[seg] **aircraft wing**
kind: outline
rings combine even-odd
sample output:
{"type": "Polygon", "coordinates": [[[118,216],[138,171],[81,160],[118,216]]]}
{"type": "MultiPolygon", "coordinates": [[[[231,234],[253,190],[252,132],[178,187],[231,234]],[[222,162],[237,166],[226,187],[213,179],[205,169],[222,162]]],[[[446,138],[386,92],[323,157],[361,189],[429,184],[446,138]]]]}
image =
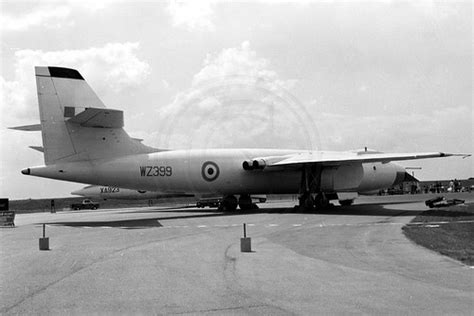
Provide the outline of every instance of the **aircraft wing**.
{"type": "Polygon", "coordinates": [[[335,152],[309,151],[290,155],[266,157],[259,157],[252,160],[258,162],[253,165],[258,165],[261,167],[294,166],[305,164],[320,164],[326,166],[335,166],[343,164],[358,163],[356,162],[365,163],[377,162],[386,163],[392,161],[414,160],[419,159],[436,158],[454,156],[468,157],[471,154],[459,154],[438,152],[416,153],[381,153],[359,152],[335,152]]]}

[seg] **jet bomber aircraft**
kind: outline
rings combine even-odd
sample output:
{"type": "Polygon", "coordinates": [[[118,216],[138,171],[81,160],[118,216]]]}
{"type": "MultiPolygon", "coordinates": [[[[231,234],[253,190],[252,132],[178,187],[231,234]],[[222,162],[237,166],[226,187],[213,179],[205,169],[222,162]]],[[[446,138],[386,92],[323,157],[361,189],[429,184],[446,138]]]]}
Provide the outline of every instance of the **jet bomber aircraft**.
{"type": "Polygon", "coordinates": [[[419,153],[383,153],[370,150],[349,151],[345,152],[247,148],[235,149],[202,149],[174,150],[153,148],[145,145],[139,140],[130,137],[124,129],[123,111],[105,108],[106,107],[76,69],[49,67],[35,67],[37,90],[41,123],[37,125],[21,126],[13,129],[29,131],[37,130],[42,132],[43,147],[31,146],[44,153],[44,165],[26,168],[20,171],[26,175],[90,184],[112,186],[136,190],[157,191],[167,194],[219,195],[223,197],[220,209],[224,211],[246,210],[254,208],[251,194],[299,194],[299,207],[306,210],[316,210],[327,205],[330,199],[338,198],[342,204],[351,204],[355,194],[369,193],[401,183],[407,176],[405,169],[392,161],[420,159],[468,155],[437,152],[419,153]]]}

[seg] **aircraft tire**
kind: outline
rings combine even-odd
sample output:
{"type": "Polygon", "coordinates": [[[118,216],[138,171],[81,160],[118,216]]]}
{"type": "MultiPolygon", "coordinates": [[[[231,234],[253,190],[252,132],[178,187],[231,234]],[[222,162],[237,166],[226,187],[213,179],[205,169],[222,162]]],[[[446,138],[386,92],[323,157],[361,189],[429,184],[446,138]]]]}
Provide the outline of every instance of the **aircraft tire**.
{"type": "Polygon", "coordinates": [[[305,212],[303,213],[313,212],[316,210],[315,207],[315,200],[314,200],[312,195],[308,192],[306,192],[299,197],[299,204],[293,209],[298,212],[305,212]]]}
{"type": "Polygon", "coordinates": [[[232,195],[230,195],[224,197],[219,207],[219,210],[225,212],[233,212],[237,209],[238,203],[238,201],[236,197],[232,195]]]}
{"type": "Polygon", "coordinates": [[[242,195],[239,197],[239,201],[238,204],[240,209],[244,211],[253,209],[252,199],[251,199],[250,195],[249,195],[245,194],[247,195],[242,195]]]}
{"type": "Polygon", "coordinates": [[[353,204],[354,200],[350,199],[348,200],[339,200],[340,205],[343,206],[349,206],[353,204]]]}
{"type": "Polygon", "coordinates": [[[329,207],[329,201],[326,197],[324,193],[318,193],[314,201],[314,205],[316,209],[324,209],[329,207]]]}

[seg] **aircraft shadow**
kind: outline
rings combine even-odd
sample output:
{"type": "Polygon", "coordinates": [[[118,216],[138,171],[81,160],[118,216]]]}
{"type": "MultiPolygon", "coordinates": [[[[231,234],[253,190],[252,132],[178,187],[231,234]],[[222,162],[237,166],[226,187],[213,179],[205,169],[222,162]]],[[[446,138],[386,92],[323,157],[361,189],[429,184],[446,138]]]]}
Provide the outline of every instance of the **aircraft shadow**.
{"type": "MultiPolygon", "coordinates": [[[[268,214],[300,214],[316,216],[321,215],[381,216],[387,216],[391,217],[424,215],[428,216],[433,215],[427,210],[403,210],[403,208],[397,209],[387,209],[383,206],[390,204],[405,204],[403,203],[388,203],[378,204],[372,203],[370,204],[358,204],[350,206],[333,206],[317,212],[304,212],[287,207],[273,208],[261,208],[256,210],[246,211],[238,211],[230,213],[225,213],[212,209],[191,208],[169,209],[162,208],[132,211],[125,213],[134,214],[146,213],[149,214],[176,214],[169,216],[160,216],[144,219],[142,218],[138,219],[89,221],[51,222],[47,225],[58,225],[72,227],[109,227],[125,229],[137,229],[158,228],[163,226],[161,222],[168,220],[220,217],[229,217],[245,215],[268,214]]],[[[444,211],[439,208],[436,212],[445,216],[459,216],[460,214],[450,211],[444,211]]]]}
{"type": "MultiPolygon", "coordinates": [[[[387,209],[383,206],[391,204],[408,204],[413,202],[404,202],[402,203],[365,204],[360,204],[349,206],[334,206],[315,212],[307,212],[295,209],[291,207],[260,208],[255,210],[243,211],[238,210],[234,212],[230,212],[224,213],[214,208],[212,209],[191,208],[183,209],[169,209],[165,210],[161,209],[149,210],[151,209],[140,211],[142,210],[132,211],[128,213],[205,213],[208,215],[202,215],[202,217],[225,216],[232,216],[258,214],[302,214],[319,215],[323,214],[330,215],[350,215],[373,216],[401,216],[402,214],[406,216],[413,216],[425,211],[423,210],[418,211],[398,209],[387,209]]],[[[183,218],[190,217],[187,215],[182,215],[183,218]]],[[[201,217],[198,215],[194,216],[195,217],[201,217]]],[[[173,219],[177,219],[174,216],[173,219]]]]}
{"type": "Polygon", "coordinates": [[[414,216],[418,214],[423,211],[417,211],[397,209],[388,209],[384,208],[384,205],[367,204],[367,205],[339,206],[334,206],[323,209],[316,212],[307,212],[291,209],[264,209],[258,210],[262,213],[287,213],[317,215],[345,215],[368,216],[414,216]]]}
{"type": "MultiPolygon", "coordinates": [[[[164,226],[159,222],[166,220],[183,219],[200,218],[222,216],[229,215],[222,213],[212,213],[214,214],[183,215],[163,217],[157,217],[142,219],[144,218],[136,219],[119,220],[83,221],[75,221],[49,222],[45,224],[49,225],[53,225],[73,227],[98,227],[96,228],[105,227],[115,228],[130,229],[135,229],[158,228],[164,226]]],[[[38,225],[44,223],[36,223],[38,225]]]]}
{"type": "Polygon", "coordinates": [[[108,227],[112,228],[135,229],[140,229],[162,227],[163,225],[156,219],[129,219],[129,220],[95,221],[82,221],[60,222],[50,222],[46,225],[53,225],[73,227],[79,227],[83,228],[88,227],[108,227]]]}

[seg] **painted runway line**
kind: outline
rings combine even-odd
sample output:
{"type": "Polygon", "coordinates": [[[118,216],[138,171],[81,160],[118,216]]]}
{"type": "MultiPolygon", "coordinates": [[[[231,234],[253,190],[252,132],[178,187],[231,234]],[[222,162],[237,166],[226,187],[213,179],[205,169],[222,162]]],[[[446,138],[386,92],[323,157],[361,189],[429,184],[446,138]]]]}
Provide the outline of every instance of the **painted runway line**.
{"type": "MultiPolygon", "coordinates": [[[[274,228],[278,227],[287,228],[323,228],[346,227],[359,227],[382,226],[392,226],[394,225],[401,226],[405,225],[410,226],[416,226],[430,228],[438,228],[442,225],[449,224],[463,224],[474,223],[474,220],[468,220],[464,221],[450,221],[422,222],[409,223],[397,222],[384,222],[386,221],[359,223],[340,223],[336,224],[318,223],[317,224],[311,223],[306,224],[302,223],[277,224],[275,223],[262,223],[258,224],[254,223],[247,223],[247,227],[274,228]]],[[[242,227],[243,223],[231,223],[227,224],[220,224],[208,225],[204,224],[194,225],[164,225],[154,228],[174,229],[201,228],[199,229],[212,228],[229,228],[242,227]]],[[[76,226],[75,228],[95,229],[99,228],[100,229],[121,228],[122,227],[105,226],[107,225],[97,226],[92,226],[87,225],[83,226],[76,226]]],[[[48,225],[58,225],[54,223],[48,223],[48,225]]]]}
{"type": "MultiPolygon", "coordinates": [[[[443,224],[458,223],[473,223],[474,221],[462,221],[450,222],[446,221],[442,222],[432,222],[414,223],[388,222],[359,223],[335,224],[327,224],[323,223],[317,224],[304,224],[298,223],[282,225],[273,223],[267,224],[257,224],[251,223],[246,226],[255,227],[271,228],[278,227],[295,227],[318,228],[345,227],[357,227],[380,226],[390,226],[395,225],[400,226],[404,225],[413,226],[423,226],[429,228],[436,228],[443,224]]],[[[232,223],[228,224],[202,225],[191,226],[185,225],[163,226],[163,228],[220,228],[241,227],[242,223],[232,223]]]]}

